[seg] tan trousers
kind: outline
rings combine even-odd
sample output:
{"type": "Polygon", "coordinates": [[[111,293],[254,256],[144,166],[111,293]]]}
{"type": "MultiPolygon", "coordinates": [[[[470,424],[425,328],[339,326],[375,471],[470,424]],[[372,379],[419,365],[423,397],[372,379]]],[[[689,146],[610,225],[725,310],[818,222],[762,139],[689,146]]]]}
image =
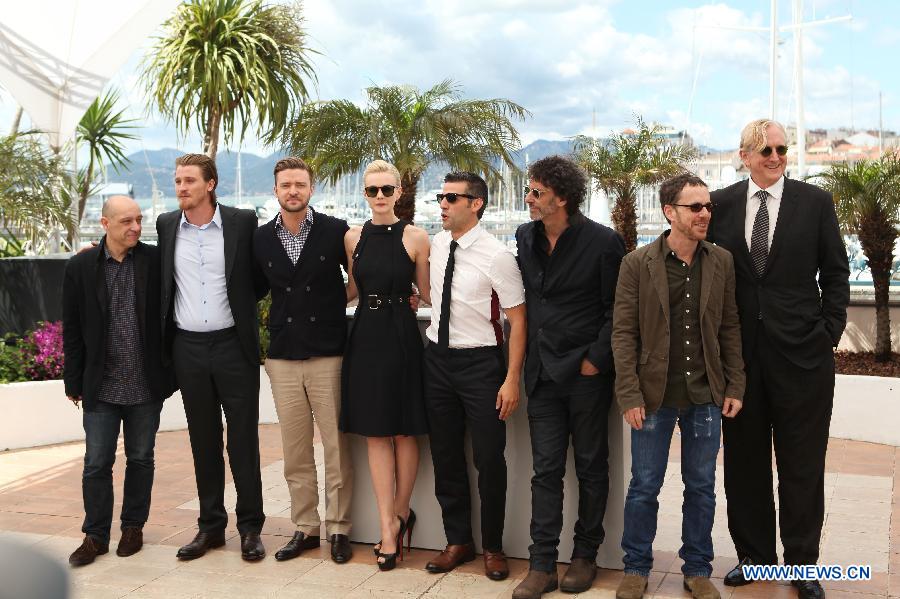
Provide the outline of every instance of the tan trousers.
{"type": "Polygon", "coordinates": [[[265,368],[270,380],[281,430],[284,459],[284,473],[291,497],[291,518],[298,531],[311,535],[320,535],[320,520],[318,509],[319,494],[313,444],[314,431],[313,422],[317,423],[324,449],[326,513],[325,517],[326,535],[349,534],[353,475],[349,443],[338,429],[341,395],[341,356],[330,356],[298,360],[266,359],[265,368]]]}

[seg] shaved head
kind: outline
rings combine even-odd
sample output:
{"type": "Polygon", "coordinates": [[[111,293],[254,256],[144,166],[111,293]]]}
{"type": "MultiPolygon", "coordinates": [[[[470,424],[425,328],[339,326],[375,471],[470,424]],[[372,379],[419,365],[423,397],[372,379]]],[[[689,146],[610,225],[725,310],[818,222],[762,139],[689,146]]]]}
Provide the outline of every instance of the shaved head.
{"type": "Polygon", "coordinates": [[[120,213],[124,210],[133,209],[137,208],[139,212],[139,207],[136,201],[131,197],[123,195],[112,195],[104,203],[102,207],[101,216],[109,219],[120,213]]]}

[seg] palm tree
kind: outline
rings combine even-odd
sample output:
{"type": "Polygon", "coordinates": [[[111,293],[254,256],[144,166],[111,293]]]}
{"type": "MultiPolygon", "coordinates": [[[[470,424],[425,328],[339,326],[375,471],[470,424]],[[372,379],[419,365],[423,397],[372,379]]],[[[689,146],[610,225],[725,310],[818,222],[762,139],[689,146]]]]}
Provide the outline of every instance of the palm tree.
{"type": "Polygon", "coordinates": [[[525,108],[507,99],[469,100],[461,99],[460,89],[450,80],[445,80],[425,91],[409,86],[374,86],[367,88],[367,107],[361,108],[346,99],[312,103],[304,106],[286,133],[284,143],[291,153],[308,158],[322,179],[335,183],[341,176],[354,173],[372,160],[383,159],[393,163],[401,173],[402,193],[394,209],[399,218],[413,220],[415,213],[415,197],[419,179],[430,162],[446,161],[451,168],[485,173],[491,180],[500,176],[494,160],[500,158],[512,169],[516,169],[510,153],[521,147],[521,141],[511,119],[523,119],[530,114],[525,108]]]}
{"type": "Polygon", "coordinates": [[[52,152],[40,142],[40,131],[27,131],[6,137],[0,137],[0,224],[3,230],[1,236],[14,246],[34,251],[43,246],[47,247],[52,233],[61,229],[71,230],[73,223],[68,195],[58,191],[71,189],[72,179],[65,166],[65,159],[60,154],[52,152]]]}
{"type": "Polygon", "coordinates": [[[203,135],[203,152],[215,159],[221,128],[227,143],[234,136],[242,140],[249,124],[255,121],[257,130],[266,144],[278,140],[292,114],[309,95],[304,78],[316,79],[308,56],[316,52],[307,46],[300,3],[266,5],[260,0],[188,0],[177,9],[176,14],[165,23],[166,33],[148,54],[143,66],[142,81],[152,97],[151,103],[185,135],[194,123],[203,135]]]}
{"type": "Polygon", "coordinates": [[[900,224],[900,154],[888,154],[876,160],[860,160],[852,164],[836,163],[821,175],[825,188],[832,192],[839,221],[846,230],[857,235],[871,271],[875,294],[876,326],[875,355],[876,361],[889,361],[891,353],[889,302],[889,288],[894,246],[897,238],[900,224]]]}
{"type": "Polygon", "coordinates": [[[648,126],[639,115],[636,119],[637,131],[614,134],[606,143],[599,143],[594,138],[578,135],[575,139],[575,158],[596,182],[596,188],[615,200],[611,218],[615,229],[623,236],[627,252],[633,251],[637,245],[637,228],[636,205],[637,192],[640,187],[656,184],[684,170],[685,164],[696,158],[696,149],[691,146],[671,143],[659,135],[661,127],[656,124],[648,126]]]}
{"type": "Polygon", "coordinates": [[[120,167],[127,165],[130,161],[124,154],[124,141],[138,138],[128,131],[135,128],[134,119],[123,118],[124,110],[114,111],[119,99],[118,91],[111,90],[95,100],[83,116],[77,128],[77,142],[88,144],[88,164],[78,176],[78,216],[77,223],[81,222],[87,197],[91,194],[96,169],[105,170],[104,162],[108,162],[118,174],[120,167]]]}

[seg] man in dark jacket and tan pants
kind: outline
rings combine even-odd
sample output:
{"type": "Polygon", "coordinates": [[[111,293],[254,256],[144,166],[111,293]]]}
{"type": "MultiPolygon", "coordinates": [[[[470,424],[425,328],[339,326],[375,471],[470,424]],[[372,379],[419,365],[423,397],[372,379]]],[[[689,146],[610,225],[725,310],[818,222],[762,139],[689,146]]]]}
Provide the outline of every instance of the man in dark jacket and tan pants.
{"type": "Polygon", "coordinates": [[[741,410],[745,381],[741,351],[740,326],[735,298],[735,275],[732,254],[705,241],[712,208],[707,187],[701,179],[687,173],[668,179],[660,188],[660,203],[671,228],[652,243],[626,256],[622,263],[616,293],[612,337],[616,371],[616,397],[624,417],[631,427],[632,477],[626,499],[623,540],[625,575],[616,594],[618,599],[640,599],[644,594],[652,564],[652,544],[656,531],[658,496],[664,479],[672,433],[677,420],[681,430],[682,479],[685,485],[681,551],[685,587],[697,599],[718,599],[720,595],[709,579],[712,570],[713,548],[711,535],[715,508],[715,471],[722,416],[733,417],[741,410]]]}

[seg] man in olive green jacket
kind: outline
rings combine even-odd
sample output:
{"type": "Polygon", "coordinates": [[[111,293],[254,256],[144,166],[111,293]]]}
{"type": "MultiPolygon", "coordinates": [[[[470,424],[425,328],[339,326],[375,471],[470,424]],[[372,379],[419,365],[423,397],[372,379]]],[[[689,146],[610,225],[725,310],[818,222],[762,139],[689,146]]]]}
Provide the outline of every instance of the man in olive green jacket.
{"type": "Polygon", "coordinates": [[[616,372],[616,397],[625,420],[631,425],[632,477],[626,501],[623,540],[625,575],[616,596],[622,599],[642,598],[652,564],[652,543],[655,536],[659,493],[664,479],[670,443],[676,420],[682,432],[682,476],[685,485],[681,557],[685,588],[696,598],[718,599],[719,593],[709,580],[713,550],[711,535],[715,506],[715,464],[719,446],[721,416],[734,417],[741,408],[745,384],[738,314],[735,299],[735,273],[731,253],[705,241],[713,206],[705,182],[686,172],[662,183],[659,202],[672,228],[653,242],[627,255],[622,262],[617,286],[613,320],[612,343],[616,372]]]}

